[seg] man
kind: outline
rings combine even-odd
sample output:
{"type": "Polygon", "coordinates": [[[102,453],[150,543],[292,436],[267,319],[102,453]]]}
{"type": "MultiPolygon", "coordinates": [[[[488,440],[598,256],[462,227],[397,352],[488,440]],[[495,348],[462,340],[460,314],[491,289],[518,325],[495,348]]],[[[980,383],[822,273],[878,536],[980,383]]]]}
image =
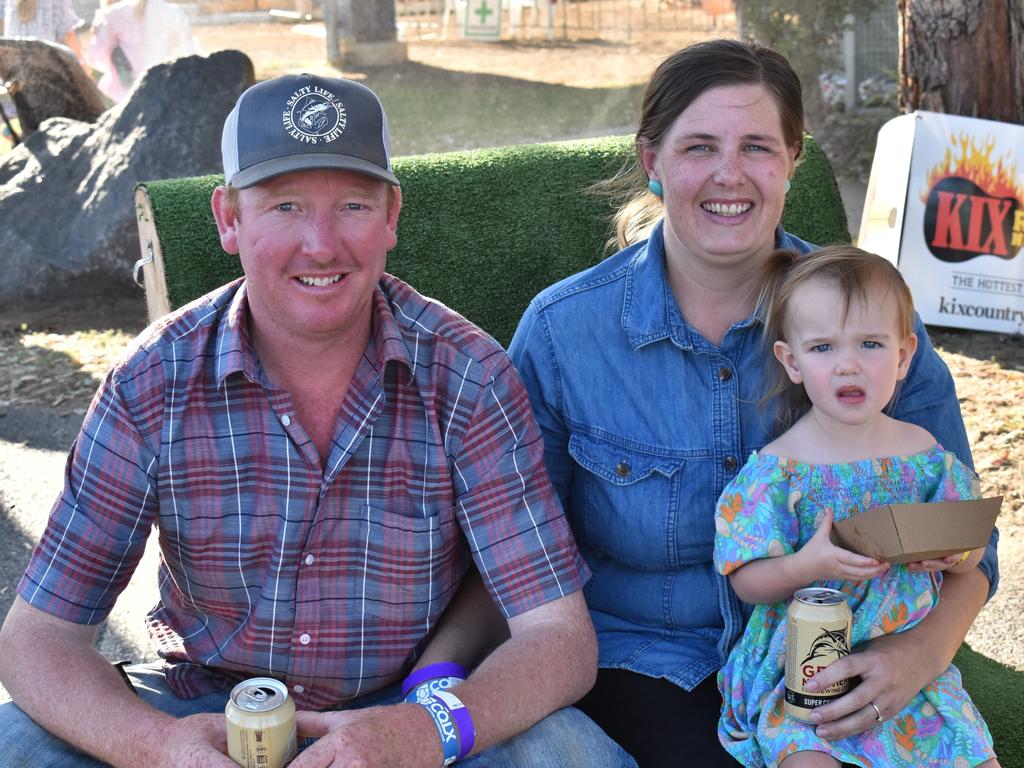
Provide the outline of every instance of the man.
{"type": "Polygon", "coordinates": [[[543,469],[542,445],[525,392],[500,346],[462,318],[384,273],[386,254],[394,246],[402,196],[388,159],[386,118],[375,94],[355,82],[300,75],[260,83],[244,93],[225,123],[222,149],[227,182],[211,200],[223,248],[240,256],[245,277],[207,295],[150,327],[102,385],[70,457],[65,487],[24,576],[0,637],[0,677],[15,701],[0,713],[0,765],[97,765],[91,758],[72,756],[68,744],[116,766],[233,766],[225,752],[224,707],[230,687],[244,678],[269,675],[284,681],[298,708],[299,736],[319,738],[292,766],[437,766],[456,757],[491,765],[628,765],[633,761],[576,710],[561,710],[590,688],[597,663],[594,635],[580,591],[587,573],[543,469]],[[156,525],[161,543],[160,602],[149,616],[149,629],[167,666],[128,668],[132,690],[93,648],[95,625],[105,617],[138,561],[150,526],[156,525]],[[475,568],[506,619],[509,636],[441,706],[400,702],[395,686],[417,660],[464,662],[487,624],[469,610],[446,609],[468,571],[475,568]],[[452,741],[441,716],[455,710],[458,740],[452,741]]]}

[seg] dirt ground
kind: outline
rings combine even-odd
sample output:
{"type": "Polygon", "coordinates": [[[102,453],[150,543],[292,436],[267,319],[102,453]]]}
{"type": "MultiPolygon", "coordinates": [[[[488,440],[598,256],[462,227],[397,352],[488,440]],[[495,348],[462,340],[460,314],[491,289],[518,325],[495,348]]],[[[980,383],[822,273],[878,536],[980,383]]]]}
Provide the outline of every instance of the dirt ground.
{"type": "MultiPolygon", "coordinates": [[[[492,43],[455,40],[413,40],[408,42],[409,62],[452,72],[500,75],[533,81],[583,88],[621,86],[644,82],[656,64],[675,50],[706,36],[704,32],[673,31],[653,36],[634,36],[630,42],[592,39],[548,41],[539,34],[527,39],[492,43]]],[[[253,60],[258,79],[289,73],[305,72],[342,74],[352,79],[402,77],[402,66],[363,70],[337,69],[327,64],[323,24],[246,23],[242,24],[195,26],[194,33],[202,53],[207,54],[224,49],[242,50],[253,60]]]]}

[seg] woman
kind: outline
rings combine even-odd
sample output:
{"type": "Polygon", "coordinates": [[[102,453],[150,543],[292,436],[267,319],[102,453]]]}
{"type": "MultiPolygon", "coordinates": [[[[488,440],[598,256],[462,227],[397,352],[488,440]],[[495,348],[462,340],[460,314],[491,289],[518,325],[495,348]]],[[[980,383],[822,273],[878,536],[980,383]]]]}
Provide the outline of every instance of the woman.
{"type": "Polygon", "coordinates": [[[144,71],[157,64],[196,53],[196,47],[187,13],[181,7],[163,0],[121,0],[97,9],[93,22],[93,29],[88,48],[89,60],[102,75],[97,83],[100,90],[115,103],[124,97],[144,71]]]}
{"type": "MultiPolygon", "coordinates": [[[[545,439],[546,463],[594,576],[585,590],[600,645],[597,686],[578,705],[638,759],[639,766],[734,764],[720,746],[715,733],[721,702],[714,675],[742,630],[748,611],[713,567],[714,511],[720,493],[751,452],[771,440],[770,426],[759,410],[767,358],[755,306],[765,261],[778,246],[805,253],[814,247],[779,228],[788,182],[801,151],[804,125],[798,78],[782,55],[753,43],[714,39],[682,50],[659,65],[646,91],[636,141],[640,163],[614,182],[635,192],[616,218],[620,251],[592,268],[550,287],[530,303],[509,349],[526,385],[545,439]]],[[[997,577],[993,545],[979,570],[946,579],[940,607],[912,632],[876,639],[820,675],[822,684],[859,674],[862,684],[820,712],[819,735],[829,739],[867,730],[877,723],[876,711],[895,712],[947,666],[997,577]]],[[[970,454],[951,377],[917,320],[920,349],[892,415],[927,428],[948,448],[970,464],[970,454]]]]}
{"type": "Polygon", "coordinates": [[[3,27],[2,34],[6,37],[14,38],[37,37],[44,40],[61,43],[69,47],[80,61],[83,57],[77,30],[82,24],[81,20],[75,13],[70,0],[4,0],[3,27]]]}

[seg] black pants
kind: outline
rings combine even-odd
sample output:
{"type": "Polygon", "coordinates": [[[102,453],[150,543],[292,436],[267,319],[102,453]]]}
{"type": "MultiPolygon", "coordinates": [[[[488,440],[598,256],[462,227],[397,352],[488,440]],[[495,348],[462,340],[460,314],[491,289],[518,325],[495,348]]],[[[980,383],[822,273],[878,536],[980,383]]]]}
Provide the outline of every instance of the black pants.
{"type": "Polygon", "coordinates": [[[693,692],[689,692],[663,679],[656,679],[624,670],[600,669],[594,688],[576,706],[604,729],[606,733],[635,758],[640,768],[678,768],[688,766],[735,768],[738,763],[723,749],[718,740],[717,731],[721,702],[714,675],[706,679],[693,692]]]}

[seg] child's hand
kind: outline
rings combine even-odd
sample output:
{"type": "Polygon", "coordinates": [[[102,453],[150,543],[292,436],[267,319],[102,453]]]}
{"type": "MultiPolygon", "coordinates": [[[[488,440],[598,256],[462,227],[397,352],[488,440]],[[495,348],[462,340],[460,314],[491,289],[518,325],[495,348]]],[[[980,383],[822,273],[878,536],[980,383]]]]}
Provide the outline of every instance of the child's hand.
{"type": "Polygon", "coordinates": [[[973,569],[981,558],[979,553],[983,554],[983,550],[975,550],[936,559],[920,561],[906,564],[908,572],[917,573],[928,573],[948,570],[952,572],[961,573],[973,569]]]}
{"type": "Polygon", "coordinates": [[[819,526],[812,538],[797,552],[797,559],[801,561],[800,568],[807,574],[807,582],[821,580],[839,580],[862,581],[884,574],[890,568],[888,564],[837,546],[830,540],[833,518],[832,512],[826,512],[822,516],[819,526]]]}

